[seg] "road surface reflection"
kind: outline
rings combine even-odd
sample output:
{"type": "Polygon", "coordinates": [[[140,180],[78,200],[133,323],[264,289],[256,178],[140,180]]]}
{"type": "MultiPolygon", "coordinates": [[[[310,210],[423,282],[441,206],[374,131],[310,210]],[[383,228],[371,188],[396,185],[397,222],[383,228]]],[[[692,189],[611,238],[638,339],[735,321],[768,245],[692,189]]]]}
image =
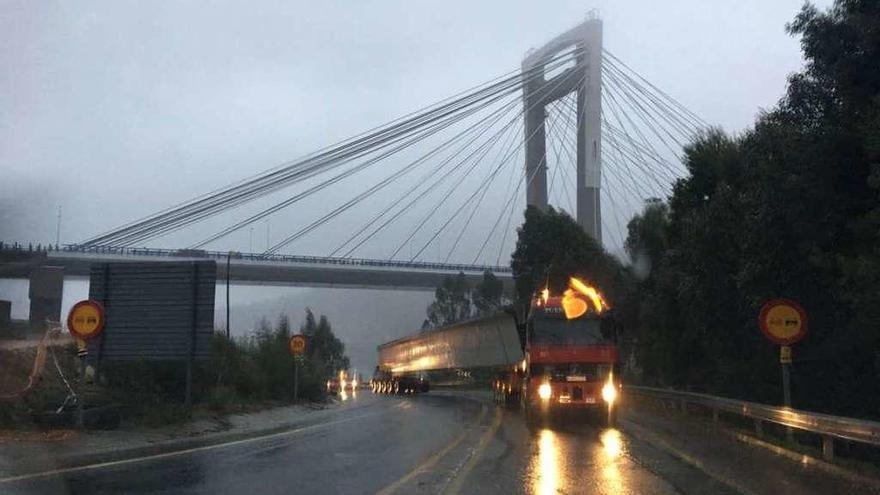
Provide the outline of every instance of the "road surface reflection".
{"type": "Polygon", "coordinates": [[[557,444],[556,435],[553,431],[545,428],[539,434],[537,475],[536,480],[535,492],[541,495],[557,493],[559,482],[559,453],[557,444]]]}
{"type": "Polygon", "coordinates": [[[602,449],[595,451],[595,460],[602,478],[603,486],[607,493],[616,494],[620,494],[625,493],[624,481],[620,472],[618,460],[622,454],[623,448],[620,432],[615,429],[605,429],[600,436],[600,441],[602,445],[602,449]]]}
{"type": "Polygon", "coordinates": [[[602,493],[617,494],[629,493],[628,485],[620,468],[625,452],[625,445],[621,433],[615,429],[603,429],[598,436],[598,443],[591,432],[579,432],[575,435],[545,428],[540,430],[536,438],[536,455],[532,457],[528,479],[532,480],[531,492],[539,495],[591,491],[602,493]]]}

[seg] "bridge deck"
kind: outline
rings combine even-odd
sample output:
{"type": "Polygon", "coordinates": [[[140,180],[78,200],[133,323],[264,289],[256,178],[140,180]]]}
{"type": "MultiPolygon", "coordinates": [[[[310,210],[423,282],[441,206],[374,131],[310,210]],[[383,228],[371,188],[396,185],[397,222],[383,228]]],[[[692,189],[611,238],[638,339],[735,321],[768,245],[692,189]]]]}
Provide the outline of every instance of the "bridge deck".
{"type": "Polygon", "coordinates": [[[0,261],[0,278],[27,278],[34,266],[41,264],[64,267],[66,276],[75,277],[87,277],[91,266],[96,263],[134,261],[202,260],[211,259],[217,260],[218,280],[226,280],[227,257],[230,265],[230,281],[240,285],[273,285],[401,290],[434,290],[446,276],[462,272],[472,286],[480,279],[484,270],[489,269],[510,289],[513,282],[510,268],[504,267],[416,262],[406,262],[364,259],[277,255],[265,256],[255,254],[203,251],[136,248],[104,248],[100,246],[83,250],[70,248],[34,254],[29,260],[0,261]]]}

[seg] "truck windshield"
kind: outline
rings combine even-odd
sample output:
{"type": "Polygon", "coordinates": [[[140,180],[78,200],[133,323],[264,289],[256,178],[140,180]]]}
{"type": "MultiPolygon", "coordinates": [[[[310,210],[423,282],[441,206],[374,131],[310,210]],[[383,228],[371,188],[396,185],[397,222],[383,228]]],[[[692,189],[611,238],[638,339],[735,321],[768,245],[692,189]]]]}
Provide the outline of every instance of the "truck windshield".
{"type": "Polygon", "coordinates": [[[595,319],[566,320],[556,319],[535,319],[533,327],[532,342],[538,344],[563,345],[592,345],[610,343],[602,334],[599,320],[595,319]]]}

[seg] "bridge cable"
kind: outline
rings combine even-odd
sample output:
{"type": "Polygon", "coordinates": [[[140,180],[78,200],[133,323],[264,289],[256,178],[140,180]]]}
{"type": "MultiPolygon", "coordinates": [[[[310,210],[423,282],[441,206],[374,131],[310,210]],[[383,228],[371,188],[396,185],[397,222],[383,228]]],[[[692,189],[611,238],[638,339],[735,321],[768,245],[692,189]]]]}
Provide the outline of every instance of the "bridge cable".
{"type": "MultiPolygon", "coordinates": [[[[470,225],[472,220],[479,208],[485,196],[489,189],[489,186],[485,187],[476,204],[471,210],[470,214],[458,234],[455,241],[444,259],[443,263],[447,263],[462,239],[465,232],[470,225]]],[[[503,154],[507,154],[513,145],[516,138],[516,133],[511,133],[507,142],[502,148],[504,150],[503,154]]],[[[494,157],[496,162],[502,154],[500,148],[498,154],[494,157]]],[[[515,164],[514,166],[510,168],[515,168],[515,164]]]]}
{"type": "MultiPolygon", "coordinates": [[[[474,258],[474,264],[478,260],[495,231],[500,221],[507,206],[511,204],[511,213],[508,217],[508,222],[504,232],[501,243],[501,250],[506,240],[507,229],[509,228],[509,222],[513,209],[513,202],[528,171],[524,169],[516,188],[504,208],[503,208],[474,258]]],[[[535,167],[533,172],[527,181],[526,187],[528,187],[541,168],[541,162],[546,169],[547,150],[545,145],[544,154],[538,162],[539,166],[535,167]]],[[[535,134],[539,128],[536,127],[531,134],[524,139],[523,144],[529,140],[533,139],[535,134]]],[[[553,119],[548,127],[548,131],[545,136],[556,126],[557,120],[553,119]]],[[[579,87],[585,79],[585,74],[576,82],[575,87],[579,87]]],[[[535,103],[526,112],[542,101],[537,97],[535,103]]]]}
{"type": "MultiPolygon", "coordinates": [[[[474,258],[475,265],[498,226],[508,206],[510,206],[510,213],[507,218],[507,223],[502,235],[501,248],[503,251],[503,246],[506,241],[507,231],[509,228],[509,223],[514,207],[514,201],[527,174],[525,167],[515,189],[500,213],[474,258]]],[[[540,164],[543,163],[546,168],[547,151],[545,146],[544,154],[539,161],[539,166],[535,167],[533,172],[526,182],[526,189],[530,184],[541,168],[540,164]]],[[[548,130],[545,135],[549,134],[557,124],[557,120],[553,119],[547,128],[548,130]]],[[[528,137],[523,140],[523,144],[528,140],[533,138],[538,129],[537,127],[528,137]]],[[[581,85],[585,79],[585,75],[577,82],[576,87],[581,85]]]]}
{"type": "Polygon", "coordinates": [[[315,171],[343,155],[371,149],[380,143],[422,127],[426,124],[466,108],[505,89],[521,86],[526,79],[522,74],[517,74],[431,109],[427,112],[405,120],[390,126],[384,126],[378,131],[354,140],[349,140],[327,151],[258,175],[199,198],[131,223],[121,229],[109,232],[84,242],[83,245],[115,241],[118,237],[128,233],[148,231],[159,222],[167,220],[174,221],[188,216],[192,209],[196,207],[221,205],[228,201],[258,193],[264,193],[287,185],[290,180],[299,178],[304,171],[315,171]]]}
{"type": "Polygon", "coordinates": [[[355,205],[367,197],[373,194],[401,176],[412,169],[411,167],[425,162],[433,153],[422,157],[403,170],[393,174],[378,184],[374,185],[365,192],[357,196],[313,223],[281,241],[265,252],[268,254],[273,254],[278,250],[313,230],[339,214],[355,205]]]}
{"type": "MultiPolygon", "coordinates": [[[[612,193],[603,187],[599,188],[607,195],[612,207],[619,232],[622,232],[620,213],[617,203],[611,197],[612,193]]],[[[562,138],[564,142],[562,149],[568,156],[571,161],[576,161],[569,151],[570,147],[565,145],[568,141],[568,136],[566,135],[562,138]]],[[[565,175],[567,180],[577,188],[576,181],[572,181],[569,176],[567,171],[563,169],[565,175]]],[[[602,176],[603,180],[603,184],[609,184],[604,172],[606,170],[604,166],[602,176]]],[[[568,119],[569,129],[578,130],[574,127],[572,119],[568,119]]],[[[606,157],[603,150],[602,162],[605,162],[606,157]]],[[[618,234],[618,241],[620,241],[620,234],[618,234]]],[[[623,196],[624,200],[626,200],[627,196],[623,196]]],[[[620,243],[621,247],[623,246],[622,240],[620,243]]],[[[570,197],[568,202],[571,202],[570,197]]]]}
{"type": "MultiPolygon", "coordinates": [[[[306,197],[348,177],[355,172],[362,170],[374,164],[387,155],[381,155],[363,163],[290,198],[237,223],[221,232],[201,242],[193,247],[198,247],[220,238],[244,227],[284,208],[306,197]]],[[[414,164],[419,164],[461,139],[468,133],[475,129],[515,102],[511,102],[491,113],[457,134],[418,159],[414,164]]],[[[463,117],[468,116],[492,104],[494,100],[466,112],[463,117]]],[[[458,122],[459,120],[443,123],[437,131],[442,130],[458,122]]],[[[406,143],[405,148],[412,144],[406,143]]]]}
{"type": "MultiPolygon", "coordinates": [[[[455,152],[448,156],[437,166],[432,168],[429,172],[418,179],[412,187],[387,206],[331,252],[330,256],[334,256],[346,246],[351,243],[364,232],[428,182],[433,177],[445,168],[457,156],[467,149],[499,120],[517,106],[518,101],[513,101],[501,110],[505,112],[487,125],[480,126],[485,120],[471,126],[471,133],[475,134],[463,145],[458,148],[455,152]],[[473,132],[479,130],[478,134],[473,132]]],[[[429,192],[437,185],[441,183],[462,165],[458,165],[438,179],[433,185],[428,187],[424,192],[408,204],[393,217],[346,252],[342,257],[347,257],[355,250],[381,230],[385,226],[407,210],[415,202],[429,192]]],[[[511,121],[519,119],[518,113],[511,121]]]]}
{"type": "MultiPolygon", "coordinates": [[[[678,177],[683,173],[674,169],[671,163],[667,160],[663,159],[661,155],[642,132],[640,127],[630,118],[630,112],[626,112],[621,101],[627,101],[622,95],[618,94],[615,86],[609,84],[605,102],[620,127],[616,129],[625,137],[624,141],[640,151],[639,155],[649,155],[660,158],[655,160],[659,165],[669,172],[672,177],[678,177]],[[634,131],[643,144],[637,146],[636,140],[627,132],[623,119],[627,122],[634,131]],[[620,101],[618,99],[620,95],[620,101]]],[[[677,159],[679,166],[678,156],[674,151],[670,150],[677,159]]]]}
{"type": "MultiPolygon", "coordinates": [[[[452,169],[429,185],[419,194],[411,200],[383,223],[346,252],[343,257],[348,257],[359,247],[377,234],[404,213],[411,211],[411,206],[433,191],[438,186],[467,163],[468,157],[458,162],[452,169]]],[[[374,220],[384,216],[385,212],[390,211],[400,201],[396,201],[385,210],[387,211],[380,213],[374,220]]],[[[520,112],[505,125],[505,129],[519,119],[520,112]]],[[[401,198],[406,197],[424,184],[419,183],[401,198]]],[[[457,155],[453,155],[446,160],[442,167],[457,155]]],[[[370,224],[375,223],[371,220],[370,224]]]]}
{"type": "Polygon", "coordinates": [[[679,161],[682,161],[682,155],[671,146],[663,135],[664,133],[679,146],[682,151],[685,145],[680,141],[647,110],[642,106],[641,101],[634,96],[630,90],[623,85],[618,83],[613,76],[608,79],[610,83],[608,86],[628,97],[624,101],[642,120],[642,121],[648,128],[679,161]],[[657,131],[658,126],[664,132],[662,133],[657,131]]]}
{"type": "MultiPolygon", "coordinates": [[[[429,213],[412,234],[407,239],[404,243],[400,245],[396,251],[392,255],[392,259],[400,250],[415,234],[434,213],[440,208],[438,204],[438,208],[433,209],[429,213]]],[[[576,74],[573,72],[568,74],[558,81],[554,82],[552,80],[547,82],[541,89],[547,88],[552,81],[553,87],[548,90],[545,94],[552,94],[553,89],[554,90],[567,80],[576,74]]],[[[535,102],[528,108],[523,110],[523,114],[525,114],[541,102],[541,100],[538,94],[541,91],[536,91],[535,102]]],[[[439,230],[419,251],[416,256],[416,257],[423,252],[432,241],[439,235],[439,230]]],[[[532,139],[535,133],[538,129],[536,128],[531,135],[525,138],[522,142],[524,143],[526,139],[532,139]]],[[[449,198],[449,192],[441,202],[441,205],[449,198]]],[[[585,75],[578,80],[577,85],[581,84],[585,75]]],[[[497,173],[498,169],[493,172],[493,176],[497,173]]],[[[546,153],[542,160],[546,159],[546,153]]],[[[509,159],[509,155],[505,160],[505,161],[509,159]]],[[[417,258],[414,257],[413,260],[417,258]]]]}
{"type": "Polygon", "coordinates": [[[658,94],[664,98],[683,113],[691,118],[696,123],[698,128],[706,128],[710,126],[698,115],[693,112],[685,106],[653,84],[648,80],[621,60],[608,50],[603,48],[603,61],[607,60],[613,64],[618,64],[622,67],[628,70],[644,83],[658,94]]]}

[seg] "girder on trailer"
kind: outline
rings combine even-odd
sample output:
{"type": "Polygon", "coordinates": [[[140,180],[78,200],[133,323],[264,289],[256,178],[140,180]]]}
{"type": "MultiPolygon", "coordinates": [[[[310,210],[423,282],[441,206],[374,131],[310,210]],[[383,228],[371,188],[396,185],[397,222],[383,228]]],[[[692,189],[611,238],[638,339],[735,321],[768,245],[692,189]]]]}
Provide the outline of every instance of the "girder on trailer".
{"type": "Polygon", "coordinates": [[[396,374],[400,374],[441,370],[481,368],[514,365],[523,361],[523,352],[516,322],[511,314],[500,312],[490,316],[472,319],[389,342],[378,347],[380,369],[396,374]]]}

